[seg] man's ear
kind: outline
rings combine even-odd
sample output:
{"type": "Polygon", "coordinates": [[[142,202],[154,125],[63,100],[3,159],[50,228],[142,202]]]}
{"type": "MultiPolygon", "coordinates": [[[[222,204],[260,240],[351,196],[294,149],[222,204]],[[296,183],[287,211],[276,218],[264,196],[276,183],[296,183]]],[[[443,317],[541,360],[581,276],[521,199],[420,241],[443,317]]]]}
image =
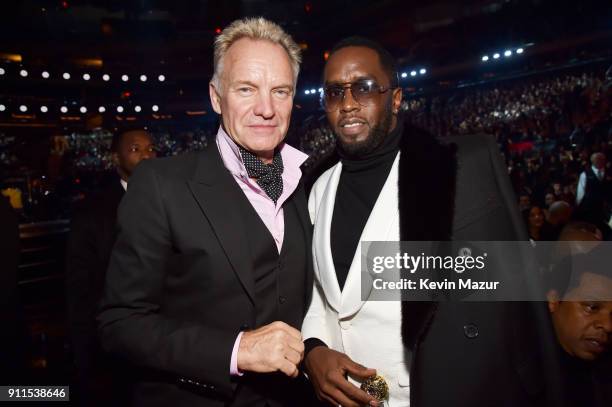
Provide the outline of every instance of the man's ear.
{"type": "Polygon", "coordinates": [[[212,81],[210,82],[209,83],[209,94],[211,102],[213,109],[216,113],[220,115],[222,114],[221,107],[221,99],[217,89],[216,90],[215,86],[212,81]]]}
{"type": "Polygon", "coordinates": [[[557,290],[552,289],[547,292],[548,309],[551,314],[557,311],[559,307],[560,301],[560,299],[559,294],[557,290]]]}
{"type": "Polygon", "coordinates": [[[393,89],[392,100],[392,109],[394,113],[398,113],[400,109],[402,100],[403,92],[401,87],[400,87],[393,89]]]}

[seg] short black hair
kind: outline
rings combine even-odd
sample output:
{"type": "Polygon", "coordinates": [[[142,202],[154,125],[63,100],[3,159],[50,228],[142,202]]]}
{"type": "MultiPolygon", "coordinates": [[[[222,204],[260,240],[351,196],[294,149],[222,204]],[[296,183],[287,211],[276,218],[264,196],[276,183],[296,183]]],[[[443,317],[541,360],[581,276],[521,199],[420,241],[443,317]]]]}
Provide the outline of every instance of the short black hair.
{"type": "Polygon", "coordinates": [[[388,76],[392,87],[399,87],[398,65],[396,60],[388,50],[383,47],[380,43],[365,37],[359,36],[352,36],[343,39],[336,43],[332,48],[329,54],[328,60],[335,53],[341,49],[349,47],[363,47],[368,48],[376,52],[379,58],[379,60],[383,69],[388,76]]]}
{"type": "Polygon", "coordinates": [[[609,257],[606,250],[610,247],[601,242],[598,246],[587,253],[583,253],[566,256],[553,265],[552,270],[547,272],[544,277],[545,290],[556,290],[561,298],[562,298],[571,290],[579,286],[582,274],[588,272],[606,277],[612,279],[612,275],[608,261],[609,257]]]}
{"type": "Polygon", "coordinates": [[[125,134],[130,132],[137,131],[141,131],[146,133],[152,138],[148,130],[143,127],[137,126],[126,126],[120,128],[114,133],[111,144],[111,152],[117,152],[125,134]]]}

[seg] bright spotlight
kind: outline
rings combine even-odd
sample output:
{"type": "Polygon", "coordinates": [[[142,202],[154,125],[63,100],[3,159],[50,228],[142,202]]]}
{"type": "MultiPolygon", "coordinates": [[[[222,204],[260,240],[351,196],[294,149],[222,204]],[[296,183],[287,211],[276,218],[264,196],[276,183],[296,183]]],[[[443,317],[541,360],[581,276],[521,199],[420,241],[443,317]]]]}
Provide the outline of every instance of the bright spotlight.
{"type": "Polygon", "coordinates": [[[68,112],[68,108],[66,106],[62,106],[60,109],[60,110],[62,113],[66,113],[68,112]]]}
{"type": "Polygon", "coordinates": [[[483,56],[481,59],[483,62],[487,62],[489,60],[489,56],[487,55],[483,56]]]}
{"type": "Polygon", "coordinates": [[[493,56],[494,59],[498,59],[500,58],[500,54],[499,53],[495,53],[493,56]]]}
{"type": "Polygon", "coordinates": [[[122,75],[121,79],[123,80],[121,81],[127,82],[129,79],[128,75],[124,75],[126,74],[122,75]]]}
{"type": "Polygon", "coordinates": [[[305,93],[307,95],[311,94],[310,93],[310,90],[305,90],[304,94],[305,93]]]}
{"type": "Polygon", "coordinates": [[[4,68],[0,68],[0,75],[4,75],[6,72],[4,68]]]}
{"type": "Polygon", "coordinates": [[[311,89],[310,92],[311,94],[315,94],[316,93],[316,89],[311,89]]]}
{"type": "Polygon", "coordinates": [[[413,77],[417,75],[417,72],[413,70],[414,71],[411,71],[410,75],[413,76],[413,77]]]}
{"type": "Polygon", "coordinates": [[[6,106],[2,104],[0,104],[0,112],[2,112],[6,110],[6,106]]]}
{"type": "Polygon", "coordinates": [[[110,76],[108,74],[104,74],[102,77],[102,78],[104,81],[108,81],[110,80],[110,76]]]}
{"type": "Polygon", "coordinates": [[[423,69],[420,69],[419,73],[422,75],[426,74],[426,72],[427,72],[425,68],[421,68],[423,69]]]}
{"type": "Polygon", "coordinates": [[[19,110],[24,113],[27,112],[28,108],[27,110],[27,106],[23,105],[20,105],[19,110]]]}
{"type": "Polygon", "coordinates": [[[88,73],[84,73],[86,74],[83,74],[83,78],[85,81],[89,81],[91,78],[91,77],[88,73]]]}
{"type": "Polygon", "coordinates": [[[40,107],[40,111],[43,113],[47,113],[48,111],[48,110],[47,106],[44,106],[44,105],[40,107]]]}
{"type": "Polygon", "coordinates": [[[28,76],[28,74],[27,70],[23,69],[21,70],[20,71],[20,76],[24,77],[24,78],[28,76]]]}
{"type": "Polygon", "coordinates": [[[156,112],[160,110],[159,109],[158,105],[153,105],[152,107],[152,111],[156,112]]]}
{"type": "Polygon", "coordinates": [[[141,110],[141,106],[138,105],[134,107],[135,112],[141,112],[142,108],[141,110]]]}
{"type": "Polygon", "coordinates": [[[146,82],[147,81],[147,77],[146,75],[142,75],[141,74],[140,79],[142,82],[146,82]]]}
{"type": "Polygon", "coordinates": [[[45,71],[44,70],[41,74],[41,75],[44,79],[48,79],[50,76],[49,72],[45,71]]]}
{"type": "Polygon", "coordinates": [[[63,73],[62,77],[64,78],[62,79],[69,80],[71,76],[68,72],[64,72],[66,73],[63,73]]]}
{"type": "Polygon", "coordinates": [[[522,54],[524,51],[524,49],[522,48],[518,48],[516,51],[517,54],[522,54]]]}
{"type": "Polygon", "coordinates": [[[405,72],[403,72],[402,74],[401,72],[401,77],[404,78],[405,78],[409,75],[405,72]]]}
{"type": "Polygon", "coordinates": [[[323,92],[323,88],[318,88],[318,92],[320,93],[323,92]]]}
{"type": "Polygon", "coordinates": [[[121,106],[117,106],[116,110],[117,110],[118,113],[122,113],[124,110],[125,109],[121,106]]]}
{"type": "Polygon", "coordinates": [[[161,74],[158,76],[158,80],[161,82],[165,81],[165,75],[161,74]]]}
{"type": "Polygon", "coordinates": [[[504,56],[506,57],[510,57],[512,55],[512,51],[511,50],[507,50],[504,52],[504,56]]]}
{"type": "Polygon", "coordinates": [[[100,113],[104,113],[106,110],[104,106],[100,106],[98,109],[99,114],[100,113]]]}
{"type": "Polygon", "coordinates": [[[87,108],[84,106],[83,106],[79,108],[80,112],[84,114],[87,113],[87,108]]]}

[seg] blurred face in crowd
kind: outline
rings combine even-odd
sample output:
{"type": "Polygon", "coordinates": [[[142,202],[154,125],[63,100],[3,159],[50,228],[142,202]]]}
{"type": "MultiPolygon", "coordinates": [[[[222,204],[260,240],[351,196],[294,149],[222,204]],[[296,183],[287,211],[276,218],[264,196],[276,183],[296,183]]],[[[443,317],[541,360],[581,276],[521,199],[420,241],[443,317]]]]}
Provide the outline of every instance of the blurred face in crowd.
{"type": "Polygon", "coordinates": [[[338,138],[340,146],[347,155],[354,157],[359,157],[372,151],[380,145],[388,133],[395,128],[397,119],[395,114],[400,108],[402,93],[400,88],[388,89],[392,86],[392,80],[382,67],[377,52],[369,48],[360,46],[350,46],[338,50],[330,56],[324,70],[324,80],[326,92],[330,89],[335,89],[335,94],[340,94],[343,87],[344,95],[331,109],[326,107],[327,117],[331,127],[338,138]],[[374,84],[375,91],[370,92],[369,97],[361,97],[360,102],[356,100],[353,91],[349,89],[348,85],[352,85],[356,92],[365,89],[367,83],[374,84]],[[363,87],[357,88],[361,83],[363,87]]]}
{"type": "Polygon", "coordinates": [[[521,195],[519,198],[519,206],[520,210],[524,210],[530,207],[531,203],[530,201],[530,197],[527,195],[521,195]]]}
{"type": "Polygon", "coordinates": [[[563,299],[559,299],[558,293],[554,290],[548,293],[548,306],[559,343],[568,354],[574,357],[589,361],[595,360],[610,348],[612,329],[612,278],[603,275],[587,272],[581,274],[579,285],[568,292],[563,299]]]}
{"type": "Polygon", "coordinates": [[[545,197],[545,201],[546,207],[550,207],[555,200],[554,194],[550,193],[547,193],[545,197]]]}
{"type": "Polygon", "coordinates": [[[554,194],[558,195],[561,194],[562,190],[561,189],[561,184],[559,183],[555,183],[554,182],[553,187],[554,194]]]}
{"type": "Polygon", "coordinates": [[[542,227],[544,220],[544,215],[542,211],[539,207],[535,206],[530,209],[529,214],[529,226],[531,227],[535,227],[539,228],[542,227]]]}
{"type": "Polygon", "coordinates": [[[599,154],[594,154],[594,155],[591,160],[592,161],[592,165],[599,170],[603,170],[605,168],[606,162],[606,158],[604,154],[598,153],[599,154]]]}
{"type": "Polygon", "coordinates": [[[212,81],[209,88],[212,105],[215,111],[222,116],[223,128],[235,142],[258,156],[265,162],[271,162],[275,149],[284,139],[288,129],[293,104],[294,78],[289,56],[282,46],[267,41],[244,38],[237,41],[230,46],[223,58],[223,67],[220,76],[220,89],[216,89],[212,81]]]}
{"type": "Polygon", "coordinates": [[[120,176],[124,181],[128,180],[138,163],[143,160],[156,157],[156,151],[151,136],[145,131],[141,130],[127,131],[122,137],[115,153],[113,153],[113,160],[120,176]]]}

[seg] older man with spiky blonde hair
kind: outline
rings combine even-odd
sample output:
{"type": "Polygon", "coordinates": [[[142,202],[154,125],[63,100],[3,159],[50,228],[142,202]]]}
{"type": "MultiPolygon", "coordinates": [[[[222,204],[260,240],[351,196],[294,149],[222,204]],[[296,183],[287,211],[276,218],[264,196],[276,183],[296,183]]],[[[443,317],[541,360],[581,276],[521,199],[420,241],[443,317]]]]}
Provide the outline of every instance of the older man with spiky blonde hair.
{"type": "Polygon", "coordinates": [[[105,296],[98,319],[102,342],[107,350],[118,354],[142,368],[134,394],[134,405],[211,406],[294,406],[304,402],[298,388],[302,378],[298,369],[304,350],[300,329],[312,291],[311,229],[300,167],[307,157],[284,142],[290,119],[300,60],[300,48],[278,25],[262,18],[236,20],[216,38],[214,53],[214,74],[209,87],[212,106],[222,119],[215,143],[198,153],[166,159],[140,166],[133,175],[118,215],[120,233],[109,266],[105,296]]]}

